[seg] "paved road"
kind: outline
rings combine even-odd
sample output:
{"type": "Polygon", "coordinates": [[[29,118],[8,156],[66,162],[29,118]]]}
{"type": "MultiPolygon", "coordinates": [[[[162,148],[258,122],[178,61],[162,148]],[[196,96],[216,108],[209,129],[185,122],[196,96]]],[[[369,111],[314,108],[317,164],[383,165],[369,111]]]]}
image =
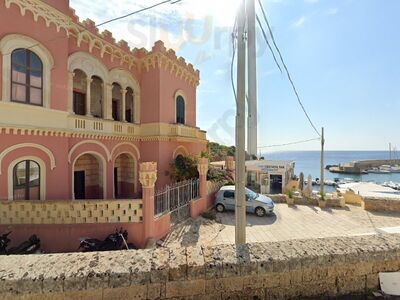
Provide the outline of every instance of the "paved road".
{"type": "MultiPolygon", "coordinates": [[[[340,236],[348,236],[368,234],[374,234],[385,231],[396,232],[400,232],[400,213],[373,213],[362,210],[360,207],[352,206],[348,206],[344,209],[329,209],[321,210],[320,208],[311,206],[302,206],[288,207],[287,204],[277,204],[275,214],[271,216],[260,218],[250,214],[247,215],[247,242],[254,242],[279,241],[283,240],[317,238],[340,236]]],[[[233,212],[217,213],[216,222],[199,218],[195,220],[190,220],[184,224],[177,226],[164,242],[165,247],[172,244],[186,246],[200,244],[204,245],[234,243],[235,231],[234,225],[235,219],[233,212]]]]}

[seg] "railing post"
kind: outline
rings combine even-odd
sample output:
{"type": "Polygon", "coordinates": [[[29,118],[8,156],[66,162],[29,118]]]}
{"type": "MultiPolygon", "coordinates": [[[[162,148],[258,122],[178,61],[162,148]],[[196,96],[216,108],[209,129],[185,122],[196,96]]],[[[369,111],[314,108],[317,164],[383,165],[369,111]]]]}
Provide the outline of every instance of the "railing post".
{"type": "Polygon", "coordinates": [[[208,209],[207,200],[207,180],[208,166],[209,162],[207,158],[200,158],[197,166],[199,174],[199,179],[200,197],[202,200],[204,204],[203,209],[204,212],[208,209]]]}
{"type": "Polygon", "coordinates": [[[139,180],[142,185],[143,197],[143,217],[144,237],[144,241],[146,244],[148,240],[155,237],[155,222],[154,218],[155,206],[155,183],[157,179],[157,162],[146,162],[140,163],[139,180]]]}

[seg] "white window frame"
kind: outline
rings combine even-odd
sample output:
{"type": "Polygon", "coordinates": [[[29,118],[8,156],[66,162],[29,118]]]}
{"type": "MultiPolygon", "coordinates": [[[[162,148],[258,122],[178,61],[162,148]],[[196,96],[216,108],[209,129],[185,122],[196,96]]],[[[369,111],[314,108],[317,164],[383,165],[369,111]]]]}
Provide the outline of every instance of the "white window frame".
{"type": "MultiPolygon", "coordinates": [[[[27,36],[19,34],[9,34],[0,40],[0,51],[2,54],[2,59],[3,63],[2,68],[2,101],[11,102],[11,65],[12,67],[11,60],[12,52],[17,49],[28,49],[36,54],[41,59],[43,67],[42,81],[43,103],[42,107],[50,108],[51,96],[51,71],[54,65],[54,61],[50,51],[39,42],[27,36]]],[[[16,104],[22,104],[20,103],[12,102],[16,104]]]]}

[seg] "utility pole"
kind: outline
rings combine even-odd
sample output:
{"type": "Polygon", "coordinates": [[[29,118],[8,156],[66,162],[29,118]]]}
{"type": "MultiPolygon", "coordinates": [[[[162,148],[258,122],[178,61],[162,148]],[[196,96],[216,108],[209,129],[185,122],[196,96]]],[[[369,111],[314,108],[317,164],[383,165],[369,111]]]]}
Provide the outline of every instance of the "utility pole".
{"type": "Polygon", "coordinates": [[[246,83],[246,39],[245,25],[246,21],[245,12],[245,0],[241,0],[241,1],[238,13],[238,40],[237,44],[238,48],[237,69],[237,98],[236,129],[236,155],[235,178],[235,217],[236,221],[235,232],[235,241],[236,245],[242,245],[246,243],[246,210],[245,187],[245,143],[246,139],[245,122],[245,105],[246,83]]]}
{"type": "Polygon", "coordinates": [[[256,49],[256,27],[255,4],[255,0],[246,0],[246,7],[248,39],[248,51],[247,55],[248,65],[247,69],[248,83],[248,132],[247,147],[248,153],[252,160],[252,157],[257,155],[257,72],[256,49]]]}
{"type": "Polygon", "coordinates": [[[325,142],[324,135],[324,127],[322,127],[321,140],[321,167],[320,184],[320,195],[323,196],[324,194],[324,186],[325,182],[324,177],[324,146],[325,142]]]}

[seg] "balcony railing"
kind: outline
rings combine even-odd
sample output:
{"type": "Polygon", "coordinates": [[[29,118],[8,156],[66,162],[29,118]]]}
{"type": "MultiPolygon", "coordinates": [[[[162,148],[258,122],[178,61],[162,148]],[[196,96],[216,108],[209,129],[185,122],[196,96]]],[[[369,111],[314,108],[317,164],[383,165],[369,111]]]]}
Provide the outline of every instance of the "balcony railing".
{"type": "Polygon", "coordinates": [[[163,136],[179,137],[206,140],[206,133],[195,127],[191,127],[180,124],[154,123],[134,124],[123,122],[119,122],[94,118],[83,116],[75,116],[77,115],[69,117],[69,129],[82,132],[89,133],[117,134],[126,135],[132,135],[140,137],[163,136]]]}
{"type": "Polygon", "coordinates": [[[152,123],[134,124],[126,122],[120,122],[92,117],[69,114],[67,112],[28,105],[0,101],[0,126],[6,128],[13,128],[30,130],[35,129],[47,131],[55,130],[56,131],[69,131],[81,133],[112,135],[120,135],[142,137],[146,137],[163,136],[202,140],[206,141],[206,133],[198,128],[179,124],[157,123],[152,123]],[[24,118],[20,116],[28,116],[30,117],[24,118]]]}
{"type": "Polygon", "coordinates": [[[134,135],[139,133],[140,125],[136,124],[129,123],[123,122],[116,122],[116,121],[100,119],[82,116],[73,116],[69,118],[69,129],[76,131],[89,132],[96,133],[111,134],[134,135]]]}

